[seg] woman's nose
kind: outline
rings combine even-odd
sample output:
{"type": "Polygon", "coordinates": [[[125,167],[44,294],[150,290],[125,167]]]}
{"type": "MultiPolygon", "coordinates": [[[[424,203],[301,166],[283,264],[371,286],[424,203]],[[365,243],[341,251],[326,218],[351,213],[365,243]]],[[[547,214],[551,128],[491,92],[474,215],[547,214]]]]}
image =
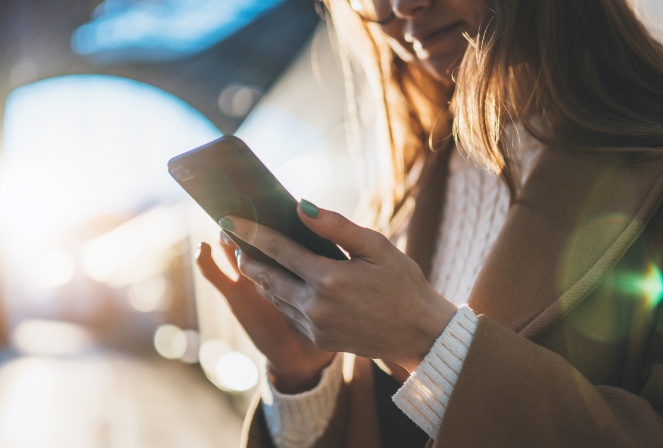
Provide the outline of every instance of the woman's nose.
{"type": "Polygon", "coordinates": [[[413,16],[424,11],[429,8],[433,0],[392,0],[392,8],[395,15],[400,18],[408,18],[413,16]]]}

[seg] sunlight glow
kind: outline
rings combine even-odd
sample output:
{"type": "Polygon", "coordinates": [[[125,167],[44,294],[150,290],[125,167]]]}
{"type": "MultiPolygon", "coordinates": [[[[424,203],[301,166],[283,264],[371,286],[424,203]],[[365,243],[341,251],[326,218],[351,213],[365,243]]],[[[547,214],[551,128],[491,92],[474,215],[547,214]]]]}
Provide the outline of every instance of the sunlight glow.
{"type": "Polygon", "coordinates": [[[232,392],[241,392],[249,390],[257,385],[259,377],[256,365],[244,354],[232,351],[224,354],[217,360],[214,371],[216,382],[222,389],[232,392]]]}
{"type": "Polygon", "coordinates": [[[17,325],[12,334],[12,345],[20,352],[24,354],[57,356],[74,355],[90,349],[94,344],[92,335],[82,327],[70,323],[37,319],[23,320],[17,325]]]}
{"type": "Polygon", "coordinates": [[[94,280],[107,283],[114,287],[126,286],[151,275],[157,275],[166,270],[167,259],[152,256],[172,246],[176,242],[184,240],[188,235],[188,229],[185,221],[187,204],[179,204],[171,207],[162,206],[153,208],[107,233],[85,244],[81,252],[81,259],[84,272],[94,280]]]}
{"type": "Polygon", "coordinates": [[[35,264],[34,270],[26,273],[30,278],[24,280],[28,283],[37,288],[44,289],[54,288],[68,283],[73,277],[75,273],[75,263],[73,257],[67,252],[58,248],[57,250],[52,250],[41,255],[35,264]]]}
{"type": "MultiPolygon", "coordinates": [[[[80,237],[77,228],[97,217],[126,217],[158,201],[182,199],[186,197],[167,174],[165,164],[170,157],[218,137],[222,134],[200,113],[176,97],[146,84],[111,76],[81,75],[48,79],[18,88],[9,95],[6,105],[0,173],[0,245],[3,249],[2,257],[12,261],[3,263],[8,278],[28,282],[22,286],[32,288],[35,282],[47,288],[65,283],[71,275],[72,262],[61,251],[66,243],[80,237]],[[43,272],[37,278],[22,274],[34,272],[35,266],[43,272]],[[48,267],[58,260],[60,265],[49,274],[48,267]]],[[[97,265],[96,273],[103,278],[118,263],[131,256],[131,250],[125,246],[110,249],[106,268],[97,265]]],[[[145,232],[149,243],[166,233],[177,232],[168,221],[162,221],[145,232]]],[[[127,241],[136,241],[137,236],[125,235],[127,241]]],[[[138,241],[144,248],[147,241],[138,241]]]]}
{"type": "Polygon", "coordinates": [[[221,356],[231,350],[230,344],[220,339],[208,339],[200,344],[199,354],[199,358],[201,366],[206,374],[213,379],[212,376],[216,363],[221,356]]]}
{"type": "Polygon", "coordinates": [[[150,312],[167,309],[170,304],[169,297],[167,294],[168,286],[168,280],[162,275],[158,275],[129,286],[128,293],[128,299],[131,306],[138,311],[143,312],[150,312]]]}

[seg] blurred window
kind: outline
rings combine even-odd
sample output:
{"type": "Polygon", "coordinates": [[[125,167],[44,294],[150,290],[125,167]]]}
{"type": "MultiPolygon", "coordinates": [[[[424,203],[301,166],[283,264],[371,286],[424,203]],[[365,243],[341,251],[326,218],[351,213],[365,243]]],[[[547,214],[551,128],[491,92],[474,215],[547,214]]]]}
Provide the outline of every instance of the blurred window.
{"type": "MultiPolygon", "coordinates": [[[[125,220],[163,201],[175,202],[185,196],[167,174],[166,163],[170,157],[221,136],[219,130],[200,113],[176,97],[151,86],[131,80],[109,76],[83,75],[48,79],[21,87],[11,93],[6,104],[3,144],[0,161],[0,241],[2,247],[4,287],[17,288],[22,301],[31,296],[25,290],[54,287],[63,284],[74,275],[79,263],[73,245],[106,232],[125,220]],[[90,228],[97,221],[99,229],[90,228]]],[[[6,294],[9,301],[18,294],[6,294]]]]}

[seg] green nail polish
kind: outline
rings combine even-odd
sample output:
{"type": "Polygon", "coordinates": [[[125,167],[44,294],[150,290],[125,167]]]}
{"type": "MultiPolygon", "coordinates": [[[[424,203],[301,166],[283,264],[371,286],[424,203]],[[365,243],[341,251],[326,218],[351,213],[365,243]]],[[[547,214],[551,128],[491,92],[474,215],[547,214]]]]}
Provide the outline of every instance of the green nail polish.
{"type": "Polygon", "coordinates": [[[225,217],[222,217],[218,222],[221,227],[225,230],[230,231],[232,231],[234,228],[232,221],[231,221],[225,217]]]}
{"type": "Polygon", "coordinates": [[[303,199],[300,203],[300,207],[303,212],[308,216],[312,218],[316,218],[320,215],[320,211],[317,206],[316,206],[310,202],[303,199]]]}

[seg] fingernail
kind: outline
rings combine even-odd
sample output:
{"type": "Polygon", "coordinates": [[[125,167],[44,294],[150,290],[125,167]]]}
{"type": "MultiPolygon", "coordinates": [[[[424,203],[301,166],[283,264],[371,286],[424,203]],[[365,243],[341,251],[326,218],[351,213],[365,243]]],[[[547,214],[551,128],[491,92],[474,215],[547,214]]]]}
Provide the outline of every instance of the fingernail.
{"type": "Polygon", "coordinates": [[[317,206],[316,206],[310,202],[303,199],[300,203],[300,207],[303,213],[312,218],[316,218],[320,215],[320,211],[317,206]]]}
{"type": "Polygon", "coordinates": [[[221,227],[225,230],[230,231],[232,231],[234,227],[232,221],[225,217],[222,217],[218,222],[221,227]]]}
{"type": "Polygon", "coordinates": [[[240,250],[238,247],[235,251],[235,256],[237,261],[239,259],[240,251],[240,250]]]}
{"type": "Polygon", "coordinates": [[[233,243],[231,239],[225,232],[226,231],[221,231],[219,237],[219,238],[223,244],[230,245],[233,243]]]}

